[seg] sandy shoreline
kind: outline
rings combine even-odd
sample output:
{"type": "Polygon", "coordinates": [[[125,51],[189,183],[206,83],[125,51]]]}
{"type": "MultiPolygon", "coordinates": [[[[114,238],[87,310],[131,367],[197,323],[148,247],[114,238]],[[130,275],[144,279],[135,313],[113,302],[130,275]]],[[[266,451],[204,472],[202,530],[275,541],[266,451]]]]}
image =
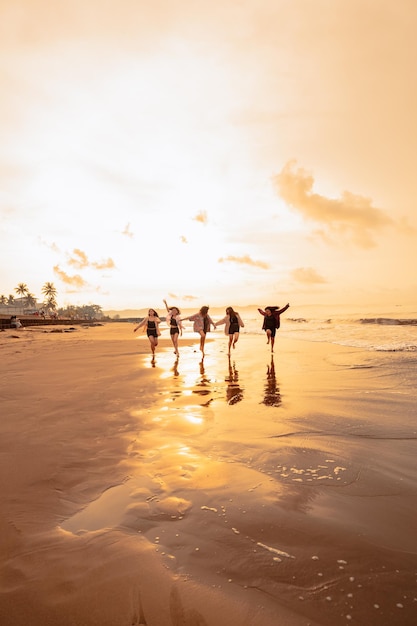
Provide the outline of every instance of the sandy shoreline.
{"type": "Polygon", "coordinates": [[[0,333],[2,418],[0,428],[1,497],[0,530],[0,623],[5,626],[29,624],[89,625],[256,625],[414,624],[417,616],[415,519],[417,514],[415,450],[415,394],[398,387],[397,375],[386,358],[348,348],[278,338],[273,361],[262,336],[243,335],[229,362],[224,334],[215,332],[202,364],[194,334],[182,338],[177,365],[166,332],[152,368],[147,338],[134,339],[133,326],[120,323],[56,334],[33,330],[0,333]]]}

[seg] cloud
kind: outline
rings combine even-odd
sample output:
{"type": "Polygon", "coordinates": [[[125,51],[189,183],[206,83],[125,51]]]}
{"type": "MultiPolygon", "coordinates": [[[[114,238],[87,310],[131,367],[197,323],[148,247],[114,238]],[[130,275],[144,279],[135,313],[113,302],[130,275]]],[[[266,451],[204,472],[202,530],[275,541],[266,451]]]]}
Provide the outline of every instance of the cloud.
{"type": "Polygon", "coordinates": [[[125,228],[121,233],[121,234],[130,238],[133,238],[134,235],[133,234],[130,230],[130,223],[128,223],[125,227],[125,228]]]}
{"type": "Polygon", "coordinates": [[[200,211],[193,219],[198,222],[203,223],[201,224],[206,224],[208,223],[208,219],[206,211],[200,211]]]}
{"type": "Polygon", "coordinates": [[[60,269],[61,268],[57,265],[53,267],[53,271],[62,282],[68,285],[71,285],[79,288],[83,287],[87,285],[86,281],[79,275],[70,276],[60,269]]]}
{"type": "Polygon", "coordinates": [[[295,268],[291,273],[291,278],[297,282],[305,284],[322,284],[327,282],[315,269],[307,267],[295,268]]]}
{"type": "Polygon", "coordinates": [[[74,249],[73,252],[74,256],[69,258],[68,260],[68,264],[77,268],[78,269],[82,269],[86,267],[88,267],[89,263],[86,253],[78,249],[74,249]]]}
{"type": "Polygon", "coordinates": [[[185,244],[189,243],[188,242],[187,238],[184,236],[180,236],[180,241],[185,244]]]}
{"type": "Polygon", "coordinates": [[[249,255],[247,255],[240,257],[232,256],[222,257],[218,259],[218,263],[224,263],[228,262],[245,265],[249,265],[254,267],[258,267],[264,269],[269,269],[270,265],[262,261],[256,261],[252,259],[249,255]]]}
{"type": "Polygon", "coordinates": [[[104,269],[114,269],[115,265],[114,261],[110,258],[106,260],[101,262],[93,262],[91,263],[91,267],[95,267],[94,268],[99,270],[104,269]]]}
{"type": "Polygon", "coordinates": [[[55,252],[58,253],[61,251],[55,242],[49,243],[44,240],[41,236],[38,236],[38,241],[42,246],[46,247],[55,252]]]}
{"type": "Polygon", "coordinates": [[[94,261],[92,262],[89,261],[86,253],[78,249],[73,249],[73,256],[68,258],[68,264],[77,268],[78,269],[83,269],[89,267],[99,270],[106,269],[114,269],[115,265],[114,261],[110,257],[106,260],[99,262],[94,261]]]}
{"type": "Polygon", "coordinates": [[[315,233],[329,241],[334,241],[334,235],[346,237],[360,247],[369,248],[376,245],[373,238],[374,233],[389,225],[394,223],[382,210],[372,206],[371,199],[347,191],[343,192],[340,199],[330,199],[313,192],[314,177],[302,168],[295,169],[296,161],[289,161],[283,168],[280,173],[273,177],[273,184],[279,196],[291,207],[301,214],[305,219],[324,224],[324,228],[319,230],[315,233]]]}
{"type": "Polygon", "coordinates": [[[192,301],[197,300],[197,297],[192,295],[188,295],[180,296],[176,294],[170,293],[169,292],[168,296],[171,300],[192,301]]]}

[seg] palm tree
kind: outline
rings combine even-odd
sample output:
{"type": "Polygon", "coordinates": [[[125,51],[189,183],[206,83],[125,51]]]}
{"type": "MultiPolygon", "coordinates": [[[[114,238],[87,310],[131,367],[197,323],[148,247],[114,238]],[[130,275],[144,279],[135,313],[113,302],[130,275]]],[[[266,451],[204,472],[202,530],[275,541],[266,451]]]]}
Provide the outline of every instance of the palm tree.
{"type": "Polygon", "coordinates": [[[36,297],[32,293],[28,292],[27,291],[26,296],[25,303],[27,308],[31,308],[36,307],[37,303],[36,297]]]}
{"type": "Polygon", "coordinates": [[[57,290],[52,282],[47,282],[43,285],[42,290],[41,290],[46,299],[52,299],[50,298],[56,299],[57,294],[57,290]]]}
{"type": "Polygon", "coordinates": [[[0,297],[0,305],[7,305],[8,300],[7,300],[6,296],[2,295],[0,297]]]}
{"type": "Polygon", "coordinates": [[[28,293],[28,288],[26,284],[24,283],[19,283],[15,290],[17,294],[23,297],[28,293]]]}
{"type": "Polygon", "coordinates": [[[8,298],[8,302],[7,302],[9,306],[10,306],[14,305],[15,301],[15,299],[13,295],[11,294],[9,294],[8,298]]]}
{"type": "Polygon", "coordinates": [[[57,302],[55,298],[51,296],[52,297],[47,298],[44,303],[46,307],[47,310],[51,310],[55,311],[57,307],[57,302]]]}
{"type": "Polygon", "coordinates": [[[29,292],[27,285],[24,283],[19,283],[17,287],[15,289],[16,293],[21,296],[21,307],[23,313],[23,302],[22,304],[23,299],[29,292]]]}
{"type": "Polygon", "coordinates": [[[52,282],[46,282],[43,286],[41,291],[45,297],[45,304],[47,309],[51,309],[55,310],[57,307],[57,299],[56,301],[57,290],[52,282]]]}

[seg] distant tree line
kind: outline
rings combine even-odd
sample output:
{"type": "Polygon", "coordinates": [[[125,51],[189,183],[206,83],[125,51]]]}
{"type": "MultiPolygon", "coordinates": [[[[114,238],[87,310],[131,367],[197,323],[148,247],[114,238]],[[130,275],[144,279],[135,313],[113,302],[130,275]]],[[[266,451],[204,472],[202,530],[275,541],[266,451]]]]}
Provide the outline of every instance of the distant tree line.
{"type": "MultiPolygon", "coordinates": [[[[42,312],[48,315],[56,315],[73,319],[99,319],[103,318],[102,308],[98,305],[92,304],[80,306],[76,306],[70,305],[63,308],[58,308],[57,301],[57,290],[52,282],[46,282],[43,286],[41,290],[43,296],[42,307],[42,312]]],[[[37,299],[25,283],[19,283],[15,289],[16,294],[20,297],[17,301],[12,293],[7,297],[4,295],[0,295],[0,305],[4,307],[21,308],[21,314],[31,309],[38,312],[38,304],[37,299]]]]}
{"type": "Polygon", "coordinates": [[[64,308],[59,308],[57,311],[58,315],[61,317],[73,319],[85,319],[89,320],[98,319],[103,319],[104,315],[101,306],[93,304],[78,306],[70,305],[64,308]]]}

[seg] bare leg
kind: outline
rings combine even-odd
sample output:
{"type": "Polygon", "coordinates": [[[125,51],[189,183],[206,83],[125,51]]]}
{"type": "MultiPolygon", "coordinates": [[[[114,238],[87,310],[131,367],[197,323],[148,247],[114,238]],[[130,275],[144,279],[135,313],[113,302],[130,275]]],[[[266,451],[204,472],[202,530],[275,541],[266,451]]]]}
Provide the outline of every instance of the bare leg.
{"type": "Polygon", "coordinates": [[[239,338],[239,332],[235,332],[233,336],[233,343],[232,345],[234,349],[239,338]]]}
{"type": "Polygon", "coordinates": [[[267,344],[269,344],[271,339],[271,333],[270,329],[268,329],[266,330],[267,340],[267,344]]]}
{"type": "Polygon", "coordinates": [[[151,348],[152,353],[154,356],[155,352],[155,349],[158,344],[157,337],[156,339],[153,335],[149,336],[149,340],[151,348]]]}
{"type": "Polygon", "coordinates": [[[228,354],[230,357],[231,348],[233,339],[233,335],[231,334],[229,334],[228,350],[228,354]]]}
{"type": "Polygon", "coordinates": [[[178,343],[178,339],[179,335],[180,334],[176,333],[172,335],[171,336],[172,341],[174,348],[174,353],[178,356],[179,356],[178,343]]]}
{"type": "Polygon", "coordinates": [[[204,332],[205,331],[200,331],[200,349],[204,357],[204,352],[205,340],[206,336],[204,332]]]}
{"type": "Polygon", "coordinates": [[[271,336],[271,352],[275,351],[274,350],[275,337],[271,336]]]}

